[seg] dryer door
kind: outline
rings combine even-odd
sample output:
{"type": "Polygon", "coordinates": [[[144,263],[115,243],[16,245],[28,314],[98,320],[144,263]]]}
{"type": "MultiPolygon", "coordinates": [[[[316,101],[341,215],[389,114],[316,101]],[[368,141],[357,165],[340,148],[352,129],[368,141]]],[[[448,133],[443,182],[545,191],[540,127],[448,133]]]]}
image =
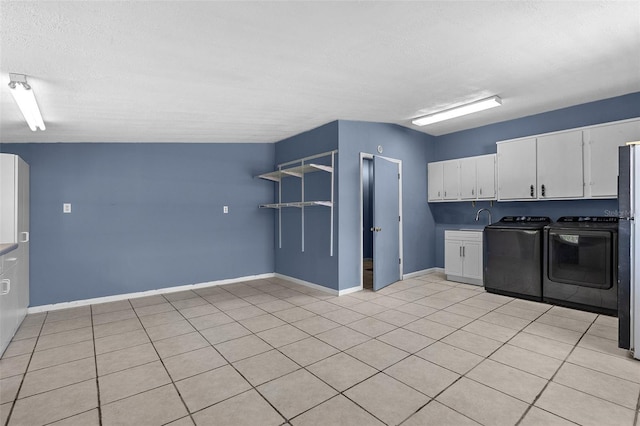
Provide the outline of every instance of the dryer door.
{"type": "Polygon", "coordinates": [[[606,231],[550,229],[548,243],[548,280],[555,282],[600,289],[610,289],[615,284],[615,270],[617,266],[614,261],[615,252],[613,234],[606,231]]]}

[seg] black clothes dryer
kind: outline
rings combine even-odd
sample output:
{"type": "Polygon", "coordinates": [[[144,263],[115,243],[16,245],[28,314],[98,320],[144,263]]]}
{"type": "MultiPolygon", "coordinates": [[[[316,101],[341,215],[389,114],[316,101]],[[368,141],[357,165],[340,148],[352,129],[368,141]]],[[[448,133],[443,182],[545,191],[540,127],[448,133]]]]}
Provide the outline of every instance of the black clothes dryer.
{"type": "Polygon", "coordinates": [[[618,217],[562,217],[545,228],[545,253],[543,291],[543,300],[550,303],[617,316],[617,279],[618,217]]]}

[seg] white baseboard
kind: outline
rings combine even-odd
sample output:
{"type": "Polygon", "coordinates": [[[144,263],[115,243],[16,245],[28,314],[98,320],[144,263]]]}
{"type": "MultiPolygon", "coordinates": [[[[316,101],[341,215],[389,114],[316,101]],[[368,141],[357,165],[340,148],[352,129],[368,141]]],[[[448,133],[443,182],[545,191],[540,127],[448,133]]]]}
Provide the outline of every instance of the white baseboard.
{"type": "Polygon", "coordinates": [[[264,274],[254,275],[208,282],[202,283],[184,285],[151,290],[140,292],[128,293],[102,297],[52,304],[29,307],[26,313],[31,314],[89,305],[150,296],[192,290],[206,287],[230,284],[252,280],[272,278],[277,275],[273,273],[266,273],[264,274]]]}
{"type": "Polygon", "coordinates": [[[281,274],[275,273],[275,277],[290,281],[298,284],[318,290],[331,294],[338,296],[342,294],[337,290],[328,288],[321,285],[306,281],[296,278],[281,274]]]}
{"type": "Polygon", "coordinates": [[[427,274],[437,272],[444,272],[444,268],[434,267],[406,274],[403,275],[403,279],[407,279],[427,274]]]}
{"type": "Polygon", "coordinates": [[[338,295],[340,296],[352,293],[359,291],[363,289],[361,286],[354,286],[356,287],[351,287],[346,289],[340,290],[339,289],[338,295]]]}
{"type": "Polygon", "coordinates": [[[131,293],[121,294],[81,300],[29,307],[26,313],[31,314],[83,306],[117,301],[178,292],[197,289],[214,286],[224,285],[253,280],[273,278],[275,277],[318,290],[337,296],[345,295],[362,290],[360,286],[353,287],[341,290],[330,289],[324,286],[277,273],[266,273],[264,274],[247,276],[201,283],[184,285],[131,293]]]}

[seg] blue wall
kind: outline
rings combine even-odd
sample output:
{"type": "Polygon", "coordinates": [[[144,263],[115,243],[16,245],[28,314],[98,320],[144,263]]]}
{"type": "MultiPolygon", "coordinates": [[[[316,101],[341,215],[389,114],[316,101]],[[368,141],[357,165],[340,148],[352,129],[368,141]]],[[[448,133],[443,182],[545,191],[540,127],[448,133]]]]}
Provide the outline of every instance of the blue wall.
{"type": "MultiPolygon", "coordinates": [[[[509,139],[632,118],[640,116],[640,92],[571,107],[445,135],[435,138],[435,161],[487,154],[496,153],[496,142],[509,139]]],[[[617,200],[578,200],[574,201],[551,201],[494,203],[493,207],[489,207],[489,202],[477,202],[475,208],[470,202],[430,203],[430,209],[436,222],[435,239],[436,265],[440,267],[444,266],[444,230],[486,223],[486,213],[481,218],[481,222],[474,222],[476,211],[482,207],[491,209],[494,222],[507,215],[532,215],[549,216],[553,220],[565,215],[593,215],[606,216],[608,211],[617,210],[617,200]]]]}
{"type": "Polygon", "coordinates": [[[84,299],[273,272],[274,265],[272,216],[257,209],[258,204],[272,201],[273,192],[272,184],[254,179],[254,176],[271,168],[274,162],[274,144],[2,144],[2,151],[18,154],[31,165],[31,306],[84,299]],[[62,214],[62,202],[72,202],[72,214],[62,214]],[[223,205],[229,205],[229,214],[223,214],[223,205]]]}
{"type": "Polygon", "coordinates": [[[360,152],[377,155],[376,147],[381,144],[384,150],[382,155],[403,161],[403,232],[404,270],[405,274],[433,267],[436,259],[435,253],[434,234],[435,224],[426,200],[427,194],[426,163],[433,161],[433,136],[392,124],[346,121],[340,120],[339,125],[339,152],[340,156],[339,171],[340,178],[339,185],[339,226],[340,232],[339,249],[340,253],[339,266],[340,290],[360,285],[361,276],[360,263],[361,234],[360,225],[360,152]]]}
{"type": "MultiPolygon", "coordinates": [[[[304,253],[302,249],[302,211],[298,208],[282,208],[282,248],[278,244],[278,211],[272,211],[271,215],[275,224],[272,228],[275,232],[274,240],[275,254],[275,272],[336,290],[338,286],[338,204],[338,153],[335,157],[334,184],[334,225],[333,256],[330,256],[330,229],[331,218],[330,209],[324,206],[306,207],[304,211],[305,218],[304,235],[304,253]]],[[[332,122],[322,126],[276,143],[275,150],[275,164],[269,165],[272,169],[279,164],[338,149],[338,122],[332,122]]],[[[331,193],[330,174],[324,172],[308,173],[304,178],[305,200],[329,200],[331,193]]],[[[282,202],[300,201],[302,180],[297,178],[285,178],[282,182],[282,202]]],[[[311,160],[315,163],[330,165],[331,156],[311,160]]],[[[271,184],[275,189],[274,202],[277,202],[277,184],[271,184]]]]}

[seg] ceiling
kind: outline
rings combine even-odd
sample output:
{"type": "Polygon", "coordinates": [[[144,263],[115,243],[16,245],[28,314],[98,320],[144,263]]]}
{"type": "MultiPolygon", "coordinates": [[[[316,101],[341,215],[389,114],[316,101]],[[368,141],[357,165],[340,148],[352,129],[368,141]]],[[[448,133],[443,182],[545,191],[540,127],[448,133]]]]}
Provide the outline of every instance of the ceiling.
{"type": "Polygon", "coordinates": [[[0,142],[274,142],[337,119],[395,123],[434,135],[439,135],[592,101],[640,91],[640,1],[502,2],[416,1],[299,2],[77,1],[69,2],[47,1],[17,2],[2,0],[0,7],[0,142]],[[9,72],[27,74],[40,106],[48,130],[30,132],[8,90],[9,72]],[[420,128],[410,124],[411,117],[496,94],[503,98],[503,107],[420,128]]]}

